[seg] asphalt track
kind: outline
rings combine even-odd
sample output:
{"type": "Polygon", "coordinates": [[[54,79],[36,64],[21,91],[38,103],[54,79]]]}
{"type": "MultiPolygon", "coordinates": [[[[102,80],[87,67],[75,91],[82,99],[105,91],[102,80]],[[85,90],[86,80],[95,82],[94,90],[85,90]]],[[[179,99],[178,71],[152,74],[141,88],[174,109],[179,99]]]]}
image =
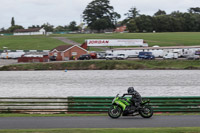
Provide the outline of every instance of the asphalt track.
{"type": "Polygon", "coordinates": [[[35,129],[62,128],[134,128],[155,127],[199,127],[200,125],[200,116],[198,115],[172,116],[173,115],[169,116],[153,116],[153,117],[149,119],[145,119],[139,116],[135,117],[122,117],[118,119],[112,119],[106,116],[91,116],[71,117],[1,117],[0,120],[0,129],[35,129]]]}

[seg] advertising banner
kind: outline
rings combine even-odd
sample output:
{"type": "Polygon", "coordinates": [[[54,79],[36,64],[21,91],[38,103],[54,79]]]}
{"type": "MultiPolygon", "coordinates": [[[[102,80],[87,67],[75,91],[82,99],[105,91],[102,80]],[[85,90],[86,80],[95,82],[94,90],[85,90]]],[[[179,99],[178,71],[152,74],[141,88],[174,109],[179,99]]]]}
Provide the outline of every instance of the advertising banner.
{"type": "Polygon", "coordinates": [[[143,39],[88,39],[90,40],[86,40],[87,44],[87,46],[144,46],[143,39]]]}

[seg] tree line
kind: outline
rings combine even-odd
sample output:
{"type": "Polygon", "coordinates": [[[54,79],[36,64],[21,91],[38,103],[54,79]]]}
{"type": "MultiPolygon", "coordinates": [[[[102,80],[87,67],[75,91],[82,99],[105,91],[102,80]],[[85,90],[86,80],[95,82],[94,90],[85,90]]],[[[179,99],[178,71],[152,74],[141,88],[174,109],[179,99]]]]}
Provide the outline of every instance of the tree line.
{"type": "Polygon", "coordinates": [[[114,12],[114,8],[110,5],[110,1],[108,0],[95,0],[90,3],[87,6],[83,13],[84,20],[92,30],[96,30],[99,32],[102,30],[116,28],[114,27],[119,26],[126,25],[129,32],[150,32],[154,31],[159,32],[183,32],[200,31],[200,9],[199,7],[193,8],[188,9],[188,12],[183,13],[178,11],[174,11],[170,14],[168,14],[163,10],[158,10],[154,15],[150,16],[151,15],[140,14],[140,11],[135,7],[134,7],[129,10],[128,10],[126,14],[123,14],[127,17],[122,21],[118,22],[117,21],[121,16],[116,12],[114,12]]]}
{"type": "Polygon", "coordinates": [[[152,16],[141,14],[139,14],[139,11],[135,8],[131,8],[128,13],[129,14],[127,15],[132,17],[127,17],[126,19],[122,21],[122,24],[126,24],[127,25],[127,29],[131,32],[150,32],[154,31],[161,32],[196,32],[200,31],[200,8],[191,8],[188,10],[189,11],[184,13],[177,11],[173,11],[172,13],[168,14],[166,14],[166,12],[162,10],[159,10],[152,16]]]}
{"type": "MultiPolygon", "coordinates": [[[[54,26],[48,23],[49,22],[42,24],[44,25],[33,25],[28,27],[28,29],[35,28],[43,28],[47,31],[45,32],[55,32],[60,31],[58,32],[65,31],[75,31],[79,30],[80,27],[78,26],[77,25],[75,21],[73,21],[68,24],[70,25],[60,26],[54,27],[54,26]]],[[[0,29],[0,33],[12,33],[17,29],[25,29],[24,27],[20,25],[16,25],[15,22],[14,17],[12,17],[11,21],[11,25],[8,29],[2,28],[0,29]]]]}
{"type": "MultiPolygon", "coordinates": [[[[87,24],[87,28],[98,32],[102,32],[109,29],[112,30],[116,28],[118,26],[126,25],[127,27],[127,31],[132,32],[154,32],[152,31],[161,32],[196,32],[200,31],[200,8],[198,7],[188,9],[188,12],[173,11],[172,13],[168,14],[163,10],[159,10],[152,15],[153,16],[142,14],[140,14],[140,11],[135,7],[130,8],[125,15],[126,17],[123,21],[118,21],[121,17],[122,16],[118,13],[114,11],[114,7],[110,5],[110,1],[108,0],[94,0],[88,4],[83,12],[83,21],[87,24]]],[[[81,28],[83,24],[77,25],[75,21],[71,21],[69,25],[61,26],[54,27],[54,26],[48,23],[41,25],[42,26],[37,25],[33,25],[28,27],[29,28],[44,28],[47,32],[60,31],[76,31],[81,30],[81,28]]],[[[11,21],[11,25],[12,26],[7,29],[1,28],[0,31],[3,32],[12,32],[17,29],[23,29],[24,27],[20,25],[15,25],[15,23],[14,16],[11,21]]]]}

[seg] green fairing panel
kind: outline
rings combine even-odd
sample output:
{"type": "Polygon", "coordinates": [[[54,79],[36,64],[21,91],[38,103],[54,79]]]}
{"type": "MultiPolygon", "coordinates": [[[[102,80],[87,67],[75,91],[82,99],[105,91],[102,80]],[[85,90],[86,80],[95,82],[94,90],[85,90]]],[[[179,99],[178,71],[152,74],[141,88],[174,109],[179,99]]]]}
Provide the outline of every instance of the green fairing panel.
{"type": "Polygon", "coordinates": [[[131,102],[131,98],[129,97],[127,98],[126,99],[130,102],[131,102]]]}
{"type": "Polygon", "coordinates": [[[121,100],[121,102],[122,102],[126,105],[130,105],[129,100],[128,102],[124,100],[121,100]]]}
{"type": "Polygon", "coordinates": [[[128,103],[128,102],[120,100],[116,100],[115,103],[122,107],[123,110],[125,110],[126,106],[131,104],[128,103]]]}

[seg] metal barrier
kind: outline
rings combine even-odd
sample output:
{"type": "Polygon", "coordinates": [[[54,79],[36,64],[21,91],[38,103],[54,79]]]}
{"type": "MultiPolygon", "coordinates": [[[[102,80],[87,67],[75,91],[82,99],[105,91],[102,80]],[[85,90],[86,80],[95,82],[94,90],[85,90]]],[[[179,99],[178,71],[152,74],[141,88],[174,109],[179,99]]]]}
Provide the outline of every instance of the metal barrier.
{"type": "Polygon", "coordinates": [[[32,98],[28,97],[30,98],[0,98],[0,112],[3,113],[35,113],[46,114],[63,113],[67,112],[68,104],[68,98],[32,98]]]}
{"type": "MultiPolygon", "coordinates": [[[[0,112],[3,113],[42,113],[40,114],[49,113],[75,113],[79,112],[84,113],[102,113],[107,112],[107,111],[111,104],[113,97],[68,97],[66,98],[0,98],[0,112]]],[[[198,97],[145,97],[142,99],[150,99],[151,101],[150,105],[154,108],[154,112],[200,112],[200,96],[196,96],[198,97]]]]}
{"type": "MultiPolygon", "coordinates": [[[[153,108],[155,113],[156,112],[200,112],[200,97],[143,97],[143,99],[149,99],[151,100],[150,104],[153,108]]],[[[111,104],[113,97],[69,97],[68,100],[69,102],[68,107],[68,111],[71,112],[106,112],[111,104]]]]}

